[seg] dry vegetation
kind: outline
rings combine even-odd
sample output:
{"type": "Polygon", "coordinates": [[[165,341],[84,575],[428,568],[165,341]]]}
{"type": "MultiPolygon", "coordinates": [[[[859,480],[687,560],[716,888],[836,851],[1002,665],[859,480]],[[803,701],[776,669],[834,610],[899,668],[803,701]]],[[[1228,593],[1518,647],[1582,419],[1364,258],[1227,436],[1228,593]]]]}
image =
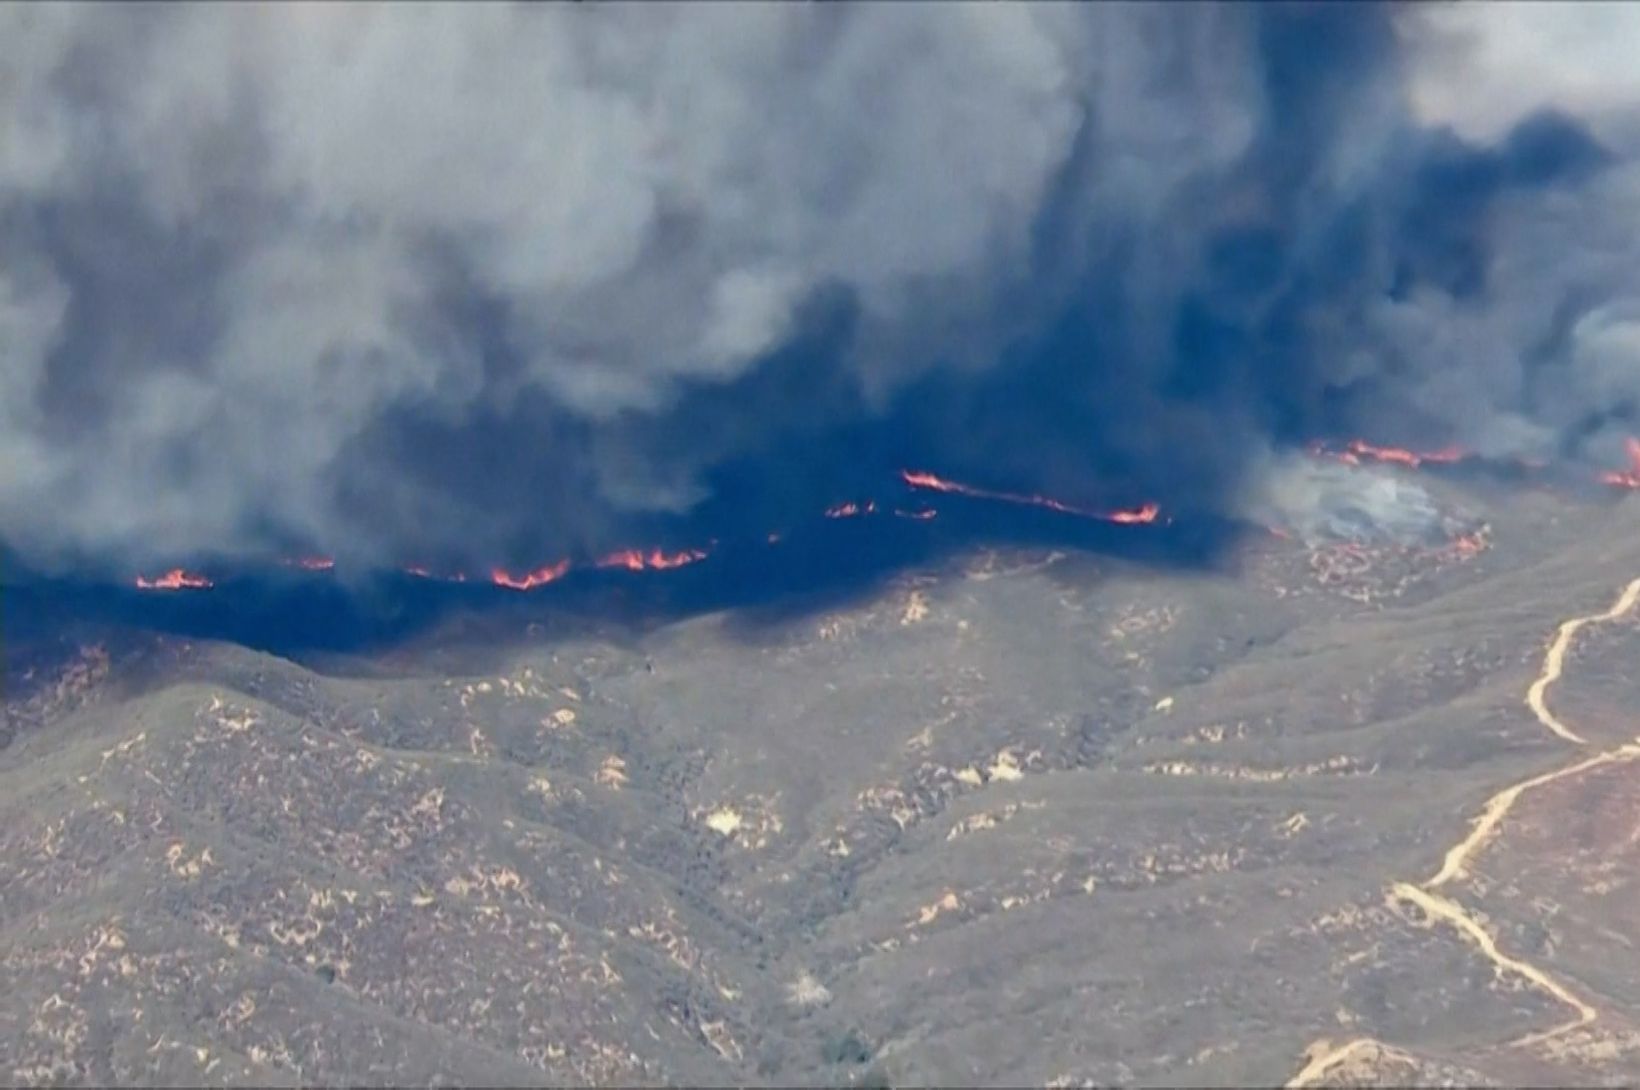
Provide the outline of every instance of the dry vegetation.
{"type": "Polygon", "coordinates": [[[1053,553],[982,552],[848,605],[752,631],[729,617],[701,617],[623,640],[549,639],[525,630],[466,649],[485,668],[460,676],[407,648],[389,678],[369,662],[300,665],[236,647],[121,633],[68,644],[13,671],[0,764],[0,1078],[17,1083],[1021,1082],[1064,1086],[1115,1083],[1609,1082],[1640,1077],[1634,872],[1637,766],[1612,761],[1524,793],[1456,879],[1428,881],[1498,791],[1631,740],[1636,619],[1628,612],[1580,633],[1547,699],[1589,746],[1574,753],[1523,702],[1559,622],[1603,610],[1640,568],[1640,509],[1587,507],[1541,494],[1492,503],[1484,549],[1311,549],[1280,539],[1252,543],[1234,571],[1166,574],[1053,553]],[[1558,1034],[1575,1013],[1545,978],[1596,1013],[1558,1034]]]}

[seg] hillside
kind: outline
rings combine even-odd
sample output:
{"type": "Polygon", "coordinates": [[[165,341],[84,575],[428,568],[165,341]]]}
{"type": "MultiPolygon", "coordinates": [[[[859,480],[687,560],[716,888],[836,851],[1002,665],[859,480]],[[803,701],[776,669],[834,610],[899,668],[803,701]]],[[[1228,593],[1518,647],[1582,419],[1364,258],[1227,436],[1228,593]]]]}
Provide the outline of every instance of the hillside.
{"type": "Polygon", "coordinates": [[[1637,1009],[1634,677],[1640,615],[1617,598],[1640,573],[1640,505],[1442,481],[1433,491],[1487,523],[1478,545],[1412,549],[1255,538],[1215,570],[1163,570],[1051,548],[979,549],[916,567],[854,601],[774,615],[727,612],[563,635],[507,621],[425,633],[392,651],[291,660],[233,645],[127,629],[72,629],[23,649],[6,708],[12,741],[0,754],[0,1069],[14,1083],[932,1083],[1615,1082],[1640,1078],[1637,1009]],[[1562,623],[1598,618],[1564,632],[1558,676],[1547,659],[1562,623]],[[1460,848],[1490,804],[1494,823],[1460,848]]]}

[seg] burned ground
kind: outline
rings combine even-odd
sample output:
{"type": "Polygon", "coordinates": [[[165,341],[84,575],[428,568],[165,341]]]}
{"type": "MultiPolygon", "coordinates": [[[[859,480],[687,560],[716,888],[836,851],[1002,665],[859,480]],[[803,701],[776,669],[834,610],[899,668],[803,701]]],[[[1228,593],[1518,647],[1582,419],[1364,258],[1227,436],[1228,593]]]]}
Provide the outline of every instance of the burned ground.
{"type": "Polygon", "coordinates": [[[1493,840],[1438,890],[1426,881],[1499,790],[1628,743],[1636,617],[1628,613],[1581,632],[1548,699],[1589,745],[1577,752],[1544,730],[1523,701],[1558,623],[1601,611],[1640,568],[1640,509],[1618,503],[1441,481],[1437,495],[1482,517],[1482,535],[1464,547],[1409,548],[1257,538],[1213,569],[1164,570],[1050,546],[972,549],[910,567],[861,595],[754,621],[730,611],[646,626],[563,632],[507,621],[428,632],[389,652],[290,659],[226,643],[91,626],[14,647],[0,779],[0,1068],[11,1082],[910,1083],[1264,1083],[1284,1081],[1612,1082],[1640,1077],[1632,890],[1637,766],[1615,759],[1522,793],[1493,840]],[[1455,903],[1512,962],[1549,975],[1598,1015],[1545,1040],[1572,1012],[1555,993],[1483,951],[1463,925],[1431,913],[1455,903]]]}

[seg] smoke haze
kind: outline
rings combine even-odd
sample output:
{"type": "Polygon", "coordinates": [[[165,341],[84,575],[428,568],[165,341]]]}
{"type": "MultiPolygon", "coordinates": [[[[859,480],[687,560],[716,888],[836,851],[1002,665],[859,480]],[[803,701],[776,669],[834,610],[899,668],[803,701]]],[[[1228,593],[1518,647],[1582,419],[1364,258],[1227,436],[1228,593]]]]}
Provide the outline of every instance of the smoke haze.
{"type": "Polygon", "coordinates": [[[889,482],[907,464],[1079,501],[1235,512],[1278,450],[1318,435],[1367,434],[1382,442],[1462,444],[1485,454],[1614,462],[1640,401],[1640,18],[1627,6],[877,5],[248,5],[82,6],[0,6],[0,539],[42,568],[317,550],[370,563],[498,563],[744,529],[759,533],[889,482]]]}

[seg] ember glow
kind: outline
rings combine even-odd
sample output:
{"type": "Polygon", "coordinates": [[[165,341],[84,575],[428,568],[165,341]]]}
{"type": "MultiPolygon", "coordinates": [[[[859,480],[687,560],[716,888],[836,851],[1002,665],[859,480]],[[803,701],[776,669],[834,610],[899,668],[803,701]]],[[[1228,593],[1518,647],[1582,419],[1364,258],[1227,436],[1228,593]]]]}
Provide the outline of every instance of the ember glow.
{"type": "MultiPolygon", "coordinates": [[[[657,548],[649,550],[625,549],[609,554],[595,561],[591,566],[600,569],[620,568],[631,571],[670,570],[703,560],[710,554],[704,549],[691,549],[669,552],[657,548]]],[[[491,581],[498,586],[516,590],[530,590],[559,580],[577,566],[568,558],[520,575],[514,575],[501,568],[491,569],[491,581]]]]}
{"type": "Polygon", "coordinates": [[[1147,502],[1136,508],[1125,510],[1119,509],[1111,511],[1099,516],[1113,522],[1123,524],[1147,524],[1155,522],[1160,514],[1160,506],[1154,502],[1147,502]]]}
{"type": "Polygon", "coordinates": [[[325,571],[334,570],[335,562],[333,558],[322,556],[302,556],[304,557],[287,558],[280,561],[283,566],[293,567],[308,571],[325,571]]]}
{"type": "Polygon", "coordinates": [[[980,499],[1039,507],[1070,515],[1126,524],[1151,523],[1157,521],[1161,510],[1155,502],[1148,502],[1135,509],[1107,511],[1074,506],[1052,498],[1035,494],[1015,493],[985,489],[942,478],[926,471],[902,470],[901,477],[905,484],[914,489],[928,490],[980,499]]]}
{"type": "Polygon", "coordinates": [[[875,513],[876,506],[874,501],[869,500],[862,504],[848,502],[835,505],[827,509],[824,513],[825,517],[833,519],[855,517],[875,513]]]}
{"type": "Polygon", "coordinates": [[[551,583],[561,578],[570,570],[571,562],[566,558],[554,564],[539,568],[521,575],[514,575],[499,567],[491,569],[490,579],[495,585],[515,590],[526,591],[551,583]]]}
{"type": "Polygon", "coordinates": [[[659,549],[651,549],[647,553],[636,549],[626,549],[608,555],[596,562],[598,568],[623,568],[633,571],[673,569],[703,560],[708,554],[705,550],[691,549],[669,554],[659,549]]]}
{"type": "Polygon", "coordinates": [[[1632,436],[1626,439],[1625,448],[1630,464],[1629,469],[1618,471],[1608,471],[1601,473],[1599,478],[1603,483],[1627,489],[1640,489],[1640,439],[1632,436]]]}
{"type": "Polygon", "coordinates": [[[1469,452],[1455,444],[1429,451],[1416,451],[1404,448],[1376,445],[1358,438],[1349,441],[1342,450],[1332,450],[1320,441],[1312,442],[1308,449],[1312,455],[1331,459],[1352,465],[1359,465],[1366,461],[1401,465],[1410,468],[1417,468],[1424,464],[1450,464],[1458,462],[1470,456],[1469,452]]]}
{"type": "Polygon", "coordinates": [[[894,513],[897,517],[922,521],[930,520],[936,517],[937,512],[931,508],[908,509],[896,508],[894,513]]]}
{"type": "Polygon", "coordinates": [[[1471,558],[1485,551],[1489,546],[1488,531],[1483,528],[1476,531],[1457,535],[1448,544],[1447,551],[1461,558],[1471,558]]]}
{"type": "Polygon", "coordinates": [[[134,583],[139,589],[150,590],[174,590],[211,588],[215,583],[207,577],[177,567],[154,579],[138,576],[134,583]]]}

